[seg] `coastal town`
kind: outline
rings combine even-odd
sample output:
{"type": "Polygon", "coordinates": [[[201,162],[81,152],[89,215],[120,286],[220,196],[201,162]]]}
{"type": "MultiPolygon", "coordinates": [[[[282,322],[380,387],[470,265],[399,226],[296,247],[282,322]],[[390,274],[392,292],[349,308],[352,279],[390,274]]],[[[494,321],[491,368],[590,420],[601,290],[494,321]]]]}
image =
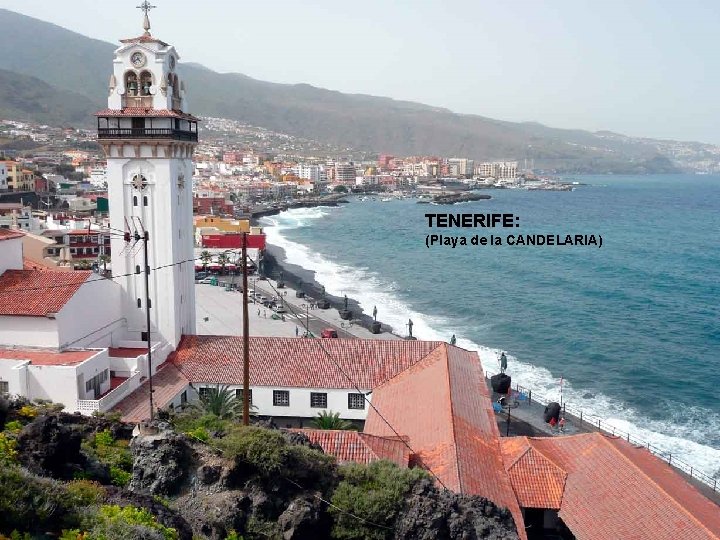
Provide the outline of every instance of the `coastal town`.
{"type": "MultiPolygon", "coordinates": [[[[333,537],[561,539],[720,539],[720,488],[717,479],[561,402],[545,402],[517,382],[503,352],[495,374],[484,369],[477,351],[459,347],[454,334],[445,341],[427,341],[413,334],[413,321],[401,329],[382,324],[383,306],[364,314],[353,300],[327,294],[321,283],[302,279],[273,259],[259,218],[296,207],[413,197],[431,201],[476,190],[527,189],[570,191],[581,183],[535,172],[532,160],[502,155],[484,162],[465,157],[364,155],[223,119],[194,116],[186,101],[192,94],[177,71],[178,51],[151,33],[148,2],[143,3],[143,34],[122,40],[108,64],[108,107],[95,112],[96,129],[60,128],[10,120],[0,121],[0,352],[0,467],[22,475],[28,485],[43,485],[45,475],[64,482],[86,482],[82,499],[106,497],[121,508],[142,504],[150,527],[167,532],[164,538],[314,538],[332,522],[333,537]],[[354,466],[387,467],[384,480],[417,473],[422,480],[405,490],[397,509],[379,518],[352,496],[342,499],[338,485],[353,476],[354,466]],[[300,455],[289,473],[272,463],[300,455]],[[83,425],[92,442],[82,442],[70,425],[83,425]],[[185,430],[180,423],[199,408],[204,412],[185,430]],[[129,452],[129,462],[108,461],[108,454],[129,452]],[[356,533],[339,533],[345,519],[356,533]],[[222,413],[209,405],[220,397],[222,413]],[[128,442],[114,446],[124,433],[128,442]]],[[[0,513],[0,534],[36,528],[31,519],[4,522],[0,513]]],[[[65,538],[84,538],[77,520],[68,536],[57,518],[55,531],[65,538]]],[[[372,493],[382,481],[357,482],[372,493]]]]}

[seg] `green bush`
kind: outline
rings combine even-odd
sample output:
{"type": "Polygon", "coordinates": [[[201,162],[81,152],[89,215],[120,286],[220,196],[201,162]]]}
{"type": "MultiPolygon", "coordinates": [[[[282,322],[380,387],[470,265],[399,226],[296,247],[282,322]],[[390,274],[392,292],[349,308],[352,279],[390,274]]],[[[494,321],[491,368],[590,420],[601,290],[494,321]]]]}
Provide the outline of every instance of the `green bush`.
{"type": "Polygon", "coordinates": [[[198,411],[194,409],[188,409],[185,411],[175,416],[172,420],[172,422],[177,431],[187,433],[191,432],[201,427],[208,432],[225,432],[230,425],[232,425],[232,421],[222,419],[212,414],[198,414],[198,411]]]}
{"type": "Polygon", "coordinates": [[[111,481],[112,484],[119,487],[123,487],[127,486],[130,481],[132,477],[132,473],[121,468],[116,466],[110,466],[109,472],[111,481]]]}
{"type": "Polygon", "coordinates": [[[100,503],[106,497],[106,490],[98,482],[82,479],[78,479],[70,482],[66,485],[66,489],[71,500],[74,506],[88,506],[100,503]]]}
{"type": "Polygon", "coordinates": [[[332,532],[333,538],[342,539],[363,539],[382,540],[392,537],[394,522],[403,505],[404,499],[412,487],[419,480],[428,476],[422,469],[403,469],[388,461],[377,461],[368,465],[352,464],[345,465],[340,468],[341,480],[332,497],[331,501],[335,506],[373,523],[388,527],[387,529],[364,523],[332,507],[327,510],[334,516],[332,532]]]}
{"type": "Polygon", "coordinates": [[[111,434],[109,430],[106,430],[96,433],[93,438],[91,443],[94,448],[98,448],[109,447],[113,445],[115,441],[111,434]]]}
{"type": "Polygon", "coordinates": [[[90,518],[88,531],[83,540],[110,540],[123,539],[130,540],[135,538],[151,540],[156,538],[164,540],[177,540],[178,534],[175,529],[166,527],[157,522],[156,518],[147,510],[130,506],[121,507],[117,505],[105,505],[100,507],[96,514],[90,518]]]}
{"type": "MultiPolygon", "coordinates": [[[[95,434],[87,441],[83,443],[83,449],[89,454],[95,456],[100,463],[108,466],[112,484],[121,487],[126,486],[129,482],[132,475],[133,458],[131,452],[128,447],[128,442],[124,440],[115,440],[108,429],[95,434]]],[[[83,476],[76,477],[78,479],[83,476]]]]}
{"type": "Polygon", "coordinates": [[[15,529],[31,532],[59,531],[60,529],[77,525],[79,518],[67,492],[61,484],[56,481],[37,477],[24,470],[14,466],[0,466],[0,532],[7,533],[15,529]]]}
{"type": "Polygon", "coordinates": [[[200,426],[190,431],[186,432],[187,435],[195,439],[202,440],[200,441],[206,442],[210,440],[210,436],[206,428],[200,426]]]}
{"type": "Polygon", "coordinates": [[[8,465],[16,463],[18,454],[16,448],[17,442],[14,437],[8,436],[5,432],[0,432],[0,465],[8,465]]]}
{"type": "Polygon", "coordinates": [[[233,426],[224,437],[218,441],[218,445],[226,455],[254,468],[264,475],[272,475],[278,473],[282,470],[287,458],[289,445],[280,432],[251,426],[233,426]]]}
{"type": "Polygon", "coordinates": [[[22,423],[16,420],[12,420],[14,421],[7,422],[4,427],[4,431],[15,434],[19,432],[22,429],[23,425],[22,423]]]}

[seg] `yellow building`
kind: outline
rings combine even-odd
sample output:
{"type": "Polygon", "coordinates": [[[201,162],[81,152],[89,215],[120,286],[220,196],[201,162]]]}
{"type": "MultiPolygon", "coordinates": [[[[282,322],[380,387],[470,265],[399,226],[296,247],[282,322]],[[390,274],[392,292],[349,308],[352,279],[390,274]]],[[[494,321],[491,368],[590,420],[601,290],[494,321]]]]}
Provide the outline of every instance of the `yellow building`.
{"type": "Polygon", "coordinates": [[[220,231],[233,233],[250,232],[250,224],[249,220],[239,220],[226,218],[222,218],[215,216],[202,216],[194,218],[194,224],[196,229],[207,228],[214,228],[220,231]]]}
{"type": "Polygon", "coordinates": [[[33,172],[30,170],[22,168],[22,164],[18,162],[10,160],[0,162],[4,164],[7,170],[7,178],[8,190],[13,191],[35,191],[34,176],[33,172]]]}

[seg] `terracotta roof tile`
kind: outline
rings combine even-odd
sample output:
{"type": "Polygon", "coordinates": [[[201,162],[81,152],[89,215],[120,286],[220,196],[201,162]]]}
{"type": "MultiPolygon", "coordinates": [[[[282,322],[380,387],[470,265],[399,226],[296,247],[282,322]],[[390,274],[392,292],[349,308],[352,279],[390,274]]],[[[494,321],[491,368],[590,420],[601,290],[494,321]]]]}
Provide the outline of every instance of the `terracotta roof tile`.
{"type": "Polygon", "coordinates": [[[538,451],[531,447],[526,446],[523,452],[514,459],[505,462],[513,488],[517,496],[520,506],[524,508],[543,508],[560,510],[567,473],[557,466],[538,451]]]}
{"type": "MultiPolygon", "coordinates": [[[[436,475],[447,488],[460,493],[480,495],[510,510],[516,522],[520,538],[526,538],[521,511],[502,461],[498,430],[478,355],[443,343],[420,361],[373,391],[372,403],[395,429],[408,436],[409,444],[416,453],[416,458],[436,475]]],[[[390,436],[395,434],[377,413],[370,409],[363,432],[381,436],[390,436]]]]}
{"type": "Polygon", "coordinates": [[[24,235],[24,233],[20,231],[8,229],[4,229],[0,228],[0,241],[22,238],[24,235]]]}
{"type": "Polygon", "coordinates": [[[152,42],[157,43],[164,47],[168,47],[168,44],[150,35],[143,35],[133,38],[126,38],[119,41],[124,44],[139,43],[150,43],[152,42]]]}
{"type": "Polygon", "coordinates": [[[34,349],[0,349],[0,360],[29,360],[33,365],[52,366],[65,366],[76,365],[89,359],[101,352],[101,350],[71,350],[65,351],[34,349]]]}
{"type": "MultiPolygon", "coordinates": [[[[165,407],[185,388],[189,385],[189,382],[175,366],[166,362],[157,368],[157,372],[153,377],[153,393],[154,407],[157,409],[165,407]]],[[[123,421],[128,422],[139,422],[150,418],[149,393],[149,379],[145,381],[140,387],[117,404],[112,410],[121,412],[123,421]]]]}
{"type": "Polygon", "coordinates": [[[126,107],[122,109],[105,109],[98,111],[93,115],[98,116],[110,116],[114,117],[119,116],[127,116],[136,117],[140,116],[145,117],[165,117],[185,119],[195,121],[199,121],[199,118],[179,110],[161,109],[156,109],[149,107],[126,107]]]}
{"type": "Polygon", "coordinates": [[[110,357],[117,358],[137,358],[138,356],[146,354],[148,349],[146,348],[128,348],[130,347],[115,348],[111,347],[108,351],[110,357]]]}
{"type": "Polygon", "coordinates": [[[625,441],[596,433],[578,435],[550,438],[521,438],[527,449],[545,458],[533,457],[539,467],[534,470],[532,461],[517,457],[519,442],[502,439],[503,450],[508,448],[506,458],[514,488],[520,499],[540,501],[552,498],[547,480],[548,461],[567,473],[560,509],[558,514],[579,540],[608,540],[620,538],[632,538],[638,540],[707,540],[720,538],[720,509],[688,483],[668,465],[641,448],[636,448],[625,441]],[[546,481],[527,477],[539,473],[546,481]],[[507,461],[516,458],[514,465],[507,461]]]}
{"type": "MultiPolygon", "coordinates": [[[[343,375],[343,371],[363,390],[370,390],[418,361],[438,346],[440,342],[393,340],[330,339],[325,340],[263,337],[250,337],[250,385],[258,386],[328,388],[342,389],[353,388],[352,383],[343,375]],[[324,349],[332,355],[332,360],[325,355],[324,349]],[[336,365],[333,360],[342,367],[342,372],[336,365]]],[[[170,359],[192,383],[242,384],[243,339],[236,336],[184,336],[177,350],[170,359]]]]}
{"type": "Polygon", "coordinates": [[[350,430],[297,429],[293,430],[304,434],[314,443],[320,445],[325,453],[336,457],[339,462],[353,462],[365,464],[382,459],[390,460],[402,467],[408,467],[409,453],[406,445],[400,440],[396,438],[390,438],[378,437],[350,430]]]}
{"type": "Polygon", "coordinates": [[[65,272],[50,272],[38,270],[6,270],[0,277],[0,315],[19,316],[46,316],[53,313],[58,313],[93,273],[89,271],[65,272]]]}

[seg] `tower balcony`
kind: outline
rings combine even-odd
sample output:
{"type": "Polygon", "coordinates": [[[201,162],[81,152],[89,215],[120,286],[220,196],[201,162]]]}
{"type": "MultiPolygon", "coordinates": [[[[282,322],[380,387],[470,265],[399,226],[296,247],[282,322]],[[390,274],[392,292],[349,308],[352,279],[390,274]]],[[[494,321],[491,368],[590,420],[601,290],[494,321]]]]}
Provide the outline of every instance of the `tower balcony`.
{"type": "Polygon", "coordinates": [[[181,141],[198,142],[198,118],[180,111],[148,108],[128,108],[114,110],[108,109],[98,112],[97,131],[99,140],[166,139],[181,141]]]}
{"type": "Polygon", "coordinates": [[[195,131],[171,128],[150,128],[146,127],[138,128],[132,128],[102,127],[98,129],[98,139],[171,139],[185,141],[198,142],[198,134],[196,130],[195,131]]]}

